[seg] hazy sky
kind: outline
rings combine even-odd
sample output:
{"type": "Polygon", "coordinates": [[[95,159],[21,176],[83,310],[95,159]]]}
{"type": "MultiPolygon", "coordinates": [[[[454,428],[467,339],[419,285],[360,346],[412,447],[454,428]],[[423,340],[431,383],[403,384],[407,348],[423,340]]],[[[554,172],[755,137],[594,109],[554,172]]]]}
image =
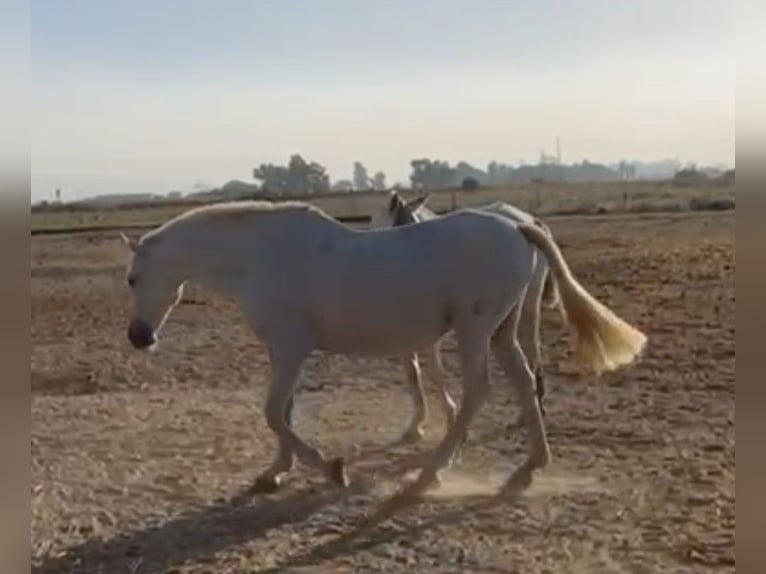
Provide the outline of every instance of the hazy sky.
{"type": "Polygon", "coordinates": [[[252,168],[262,162],[284,163],[295,152],[326,166],[334,178],[350,178],[353,160],[387,173],[389,183],[408,179],[410,159],[424,156],[454,161],[464,159],[484,168],[489,160],[535,162],[542,148],[553,153],[556,135],[561,137],[564,161],[677,158],[705,163],[734,161],[735,105],[734,3],[700,1],[490,0],[132,0],[128,2],[89,0],[32,0],[32,198],[48,198],[58,186],[68,198],[99,193],[187,189],[196,181],[216,185],[231,179],[251,180],[252,168]]]}

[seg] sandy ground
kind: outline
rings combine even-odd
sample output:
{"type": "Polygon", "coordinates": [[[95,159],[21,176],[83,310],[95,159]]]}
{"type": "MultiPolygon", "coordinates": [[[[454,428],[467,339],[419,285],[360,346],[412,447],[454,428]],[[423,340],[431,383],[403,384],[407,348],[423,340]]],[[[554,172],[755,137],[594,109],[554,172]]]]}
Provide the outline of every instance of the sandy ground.
{"type": "MultiPolygon", "coordinates": [[[[509,389],[493,365],[494,394],[476,419],[460,463],[449,472],[441,490],[364,537],[337,543],[372,505],[394,490],[442,435],[443,423],[433,391],[426,439],[418,445],[394,445],[410,417],[411,404],[396,360],[316,356],[306,368],[294,411],[296,430],[329,455],[346,456],[354,482],[348,492],[332,488],[315,473],[298,465],[279,493],[260,497],[246,493],[253,479],[271,460],[276,445],[261,415],[269,371],[264,349],[251,337],[234,304],[191,287],[165,329],[160,351],[151,355],[132,350],[124,337],[128,296],[123,274],[126,252],[110,233],[38,237],[31,242],[32,431],[31,538],[34,572],[132,574],[199,572],[467,572],[630,573],[734,571],[734,383],[735,377],[734,214],[700,214],[558,219],[549,222],[576,274],[593,293],[650,336],[649,348],[637,366],[599,379],[578,376],[567,358],[567,337],[557,311],[545,311],[543,333],[549,388],[547,427],[553,454],[553,465],[538,474],[529,490],[516,501],[494,497],[495,491],[525,454],[525,432],[508,426],[519,414],[509,389]]],[[[444,349],[448,367],[458,372],[452,341],[444,349]]]]}

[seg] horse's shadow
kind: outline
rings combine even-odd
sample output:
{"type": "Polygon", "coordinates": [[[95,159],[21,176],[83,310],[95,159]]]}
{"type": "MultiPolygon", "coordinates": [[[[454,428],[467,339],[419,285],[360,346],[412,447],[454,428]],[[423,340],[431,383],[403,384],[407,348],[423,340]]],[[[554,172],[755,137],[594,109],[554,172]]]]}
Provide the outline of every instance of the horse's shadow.
{"type": "Polygon", "coordinates": [[[64,556],[46,559],[38,566],[32,569],[32,573],[43,574],[103,573],[139,572],[146,574],[162,572],[171,567],[213,556],[218,551],[238,543],[263,537],[271,530],[288,523],[301,522],[323,507],[339,501],[350,492],[327,488],[320,492],[308,488],[299,490],[280,498],[256,498],[246,489],[224,501],[186,512],[158,527],[148,527],[105,540],[90,540],[69,549],[64,556]]]}
{"type": "MultiPolygon", "coordinates": [[[[372,531],[353,530],[314,547],[303,553],[290,557],[271,568],[262,571],[262,574],[276,574],[289,568],[314,567],[338,557],[345,556],[372,549],[377,546],[405,539],[411,544],[423,532],[434,527],[445,526],[462,522],[467,515],[475,519],[481,519],[483,513],[496,509],[499,504],[512,502],[517,499],[518,493],[513,495],[478,496],[466,497],[460,507],[433,514],[431,518],[412,523],[404,528],[378,526],[372,531]]],[[[439,570],[446,573],[456,573],[466,571],[461,564],[452,564],[453,569],[449,569],[446,564],[442,564],[439,570]]],[[[491,566],[482,566],[482,572],[507,572],[508,570],[495,568],[491,566]]],[[[520,529],[512,535],[519,540],[529,535],[520,529]]],[[[411,511],[415,508],[411,507],[402,512],[411,511]]]]}
{"type": "Polygon", "coordinates": [[[374,446],[368,451],[353,459],[361,464],[352,475],[363,473],[364,478],[354,479],[348,489],[339,489],[323,483],[290,491],[290,480],[283,486],[280,494],[272,496],[253,495],[251,487],[244,488],[228,499],[185,512],[159,526],[150,526],[104,540],[96,539],[68,548],[63,556],[47,557],[32,569],[33,574],[116,573],[124,572],[128,573],[155,574],[176,566],[210,557],[230,546],[264,537],[268,532],[287,524],[303,522],[324,507],[340,503],[351,496],[368,493],[372,485],[379,479],[399,477],[422,462],[423,452],[398,454],[371,461],[392,448],[396,450],[396,444],[374,446]]]}
{"type": "MultiPolygon", "coordinates": [[[[277,495],[257,496],[249,485],[227,499],[185,512],[159,526],[149,526],[107,539],[93,539],[67,549],[63,556],[47,557],[32,569],[33,574],[125,573],[157,574],[175,566],[202,561],[229,547],[266,536],[268,532],[285,525],[301,523],[323,508],[341,503],[350,497],[371,493],[379,485],[387,481],[401,482],[406,473],[421,466],[431,454],[431,448],[398,440],[387,443],[370,445],[348,460],[352,477],[351,485],[344,490],[315,480],[312,484],[293,489],[294,474],[290,476],[277,495]]],[[[376,527],[374,538],[352,530],[345,535],[289,559],[279,568],[320,563],[342,554],[352,554],[403,536],[410,538],[434,525],[458,521],[467,513],[471,514],[495,507],[502,501],[495,496],[479,495],[464,498],[459,509],[437,514],[431,519],[410,527],[405,532],[376,527]]],[[[370,509],[376,505],[375,496],[369,501],[370,509]]],[[[484,438],[506,430],[487,434],[484,438]]],[[[507,502],[511,499],[506,495],[503,500],[507,502]]]]}

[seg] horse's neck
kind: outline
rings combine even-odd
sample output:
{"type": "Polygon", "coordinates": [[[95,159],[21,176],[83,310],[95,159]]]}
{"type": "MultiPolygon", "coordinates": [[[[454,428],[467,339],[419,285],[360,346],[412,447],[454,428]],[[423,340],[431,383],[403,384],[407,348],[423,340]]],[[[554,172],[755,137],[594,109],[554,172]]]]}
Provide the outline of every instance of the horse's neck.
{"type": "Polygon", "coordinates": [[[173,251],[180,259],[186,280],[202,285],[206,289],[228,296],[236,295],[241,289],[243,279],[246,275],[245,265],[248,259],[241,256],[241,250],[246,243],[239,238],[238,229],[234,226],[228,229],[224,226],[212,226],[208,229],[187,229],[174,239],[173,251]]]}
{"type": "Polygon", "coordinates": [[[198,283],[211,290],[229,296],[238,296],[249,287],[248,282],[258,270],[258,266],[266,260],[261,257],[276,244],[285,249],[284,238],[294,232],[303,230],[309,225],[310,233],[330,233],[334,235],[354,235],[353,231],[332,220],[322,220],[312,214],[300,212],[269,215],[266,220],[257,224],[244,218],[213,222],[208,225],[203,221],[189,227],[173,238],[175,242],[173,251],[181,258],[187,280],[198,283]]]}

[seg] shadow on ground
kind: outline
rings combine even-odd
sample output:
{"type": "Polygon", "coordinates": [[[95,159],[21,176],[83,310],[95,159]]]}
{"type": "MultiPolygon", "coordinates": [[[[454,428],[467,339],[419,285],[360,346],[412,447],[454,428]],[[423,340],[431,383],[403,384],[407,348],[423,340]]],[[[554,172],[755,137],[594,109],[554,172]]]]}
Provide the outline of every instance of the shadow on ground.
{"type": "MultiPolygon", "coordinates": [[[[265,537],[269,531],[286,525],[304,522],[323,508],[341,503],[354,496],[371,494],[376,485],[386,481],[399,481],[408,472],[421,466],[432,453],[432,449],[396,441],[392,443],[371,445],[347,461],[355,478],[348,488],[342,489],[320,482],[291,491],[292,474],[275,495],[261,496],[254,494],[249,486],[225,500],[183,513],[159,526],[150,526],[107,539],[96,539],[68,548],[63,556],[48,557],[32,569],[32,574],[79,574],[126,573],[158,574],[174,567],[202,562],[227,548],[265,537]]],[[[411,540],[421,532],[435,526],[458,522],[467,514],[480,513],[511,501],[515,497],[479,495],[465,497],[457,510],[452,505],[450,510],[406,528],[393,529],[379,526],[364,533],[351,529],[344,535],[291,558],[270,572],[322,563],[346,555],[351,555],[403,537],[411,540]]],[[[371,498],[368,511],[378,503],[371,498]]],[[[401,514],[408,514],[412,508],[402,509],[401,514]]],[[[508,431],[504,429],[490,434],[498,435],[508,431]]],[[[430,500],[438,508],[439,502],[430,500]]]]}
{"type": "MultiPolygon", "coordinates": [[[[379,526],[366,531],[352,530],[325,543],[316,546],[307,551],[287,559],[271,568],[259,571],[263,574],[276,574],[282,572],[309,572],[323,564],[332,560],[371,550],[378,546],[392,543],[401,540],[406,540],[410,545],[423,533],[435,527],[459,523],[468,515],[480,520],[483,513],[496,509],[499,504],[513,503],[515,496],[500,497],[496,496],[476,496],[470,498],[466,498],[459,508],[437,513],[430,518],[402,528],[379,526]]],[[[447,574],[474,571],[469,564],[456,564],[453,559],[446,562],[437,558],[440,572],[447,574]]],[[[480,568],[482,573],[506,573],[507,569],[496,569],[490,566],[485,565],[480,568]]],[[[519,540],[526,535],[522,530],[513,535],[519,540]]],[[[402,511],[402,515],[414,511],[416,505],[402,511]]]]}
{"type": "Polygon", "coordinates": [[[325,507],[340,503],[352,496],[369,493],[371,486],[381,479],[398,477],[422,464],[424,453],[399,452],[396,444],[375,445],[354,459],[354,473],[370,477],[363,480],[353,480],[349,488],[341,489],[324,484],[318,484],[292,491],[289,479],[278,494],[271,496],[255,496],[249,486],[226,500],[183,513],[160,526],[150,526],[103,540],[97,538],[69,548],[63,556],[47,557],[31,570],[33,574],[76,574],[138,572],[142,574],[157,574],[175,566],[202,561],[229,547],[266,536],[268,532],[284,525],[302,522],[325,507]]]}
{"type": "Polygon", "coordinates": [[[118,573],[140,572],[144,574],[154,574],[188,562],[195,563],[230,546],[264,536],[271,530],[288,523],[301,522],[323,507],[335,503],[356,492],[353,487],[344,491],[328,488],[322,493],[312,489],[299,490],[280,498],[254,498],[249,490],[239,493],[227,500],[185,513],[160,526],[146,528],[105,540],[92,540],[68,549],[64,556],[44,560],[42,564],[32,569],[33,574],[118,573]]]}

